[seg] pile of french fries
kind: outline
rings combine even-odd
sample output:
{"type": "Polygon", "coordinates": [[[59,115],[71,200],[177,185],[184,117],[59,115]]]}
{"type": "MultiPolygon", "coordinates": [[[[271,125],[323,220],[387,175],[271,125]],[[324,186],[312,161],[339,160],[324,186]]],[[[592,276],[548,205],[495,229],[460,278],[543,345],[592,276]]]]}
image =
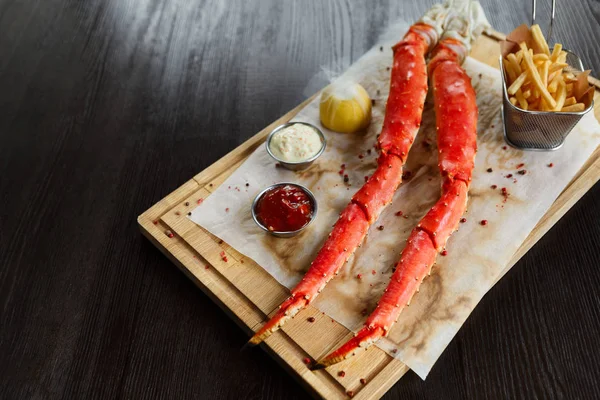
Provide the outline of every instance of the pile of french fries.
{"type": "Polygon", "coordinates": [[[574,84],[577,80],[572,72],[565,71],[567,54],[559,43],[555,44],[551,52],[538,24],[532,25],[531,32],[537,53],[524,42],[519,44],[520,49],[514,53],[509,53],[503,60],[503,64],[507,77],[507,90],[510,102],[517,107],[525,110],[540,111],[569,112],[576,112],[585,110],[584,103],[578,102],[574,96],[574,84]]]}

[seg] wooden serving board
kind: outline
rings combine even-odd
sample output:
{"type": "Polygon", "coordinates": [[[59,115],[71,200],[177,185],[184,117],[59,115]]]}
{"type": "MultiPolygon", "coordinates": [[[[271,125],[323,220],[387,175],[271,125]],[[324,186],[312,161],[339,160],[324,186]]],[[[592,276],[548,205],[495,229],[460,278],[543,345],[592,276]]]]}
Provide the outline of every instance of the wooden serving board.
{"type": "MultiPolygon", "coordinates": [[[[141,232],[153,243],[250,335],[266,321],[268,316],[290,293],[261,267],[189,220],[187,215],[201,199],[208,197],[259,146],[263,144],[267,135],[273,128],[290,120],[317,95],[311,97],[184,184],[138,217],[141,232]]],[[[375,346],[353,358],[324,370],[311,372],[302,360],[308,357],[315,359],[325,355],[335,345],[347,340],[353,333],[313,307],[308,307],[267,340],[262,346],[315,397],[331,399],[348,398],[351,393],[357,399],[378,399],[408,371],[408,367],[375,346]],[[312,324],[306,320],[310,317],[316,318],[312,324]],[[342,378],[338,373],[342,370],[346,373],[342,378]],[[366,384],[359,383],[361,378],[366,379],[366,384]]],[[[505,269],[504,274],[600,179],[600,146],[595,151],[529,236],[505,269]]],[[[497,68],[499,50],[498,41],[505,37],[500,33],[490,32],[477,39],[470,56],[497,68]]],[[[600,82],[593,78],[589,79],[596,87],[594,114],[600,120],[600,82]]]]}

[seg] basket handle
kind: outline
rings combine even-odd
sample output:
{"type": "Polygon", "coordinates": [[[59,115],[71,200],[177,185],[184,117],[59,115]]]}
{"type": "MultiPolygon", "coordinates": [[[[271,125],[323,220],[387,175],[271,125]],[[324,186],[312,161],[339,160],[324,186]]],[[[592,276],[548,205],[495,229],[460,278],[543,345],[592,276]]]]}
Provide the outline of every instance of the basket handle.
{"type": "MultiPolygon", "coordinates": [[[[552,0],[551,7],[551,15],[549,27],[546,39],[549,43],[551,38],[553,25],[555,17],[556,0],[552,0]]],[[[534,25],[536,20],[536,12],[537,0],[532,0],[532,14],[531,25],[534,25]]]]}

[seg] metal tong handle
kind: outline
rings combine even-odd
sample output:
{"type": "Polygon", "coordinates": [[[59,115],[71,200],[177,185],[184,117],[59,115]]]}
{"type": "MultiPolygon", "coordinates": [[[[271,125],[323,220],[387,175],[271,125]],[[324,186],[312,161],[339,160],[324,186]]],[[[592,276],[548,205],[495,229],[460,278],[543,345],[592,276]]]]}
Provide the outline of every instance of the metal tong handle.
{"type": "MultiPolygon", "coordinates": [[[[547,42],[550,42],[551,37],[552,33],[552,30],[555,17],[556,0],[552,0],[551,10],[551,14],[550,23],[548,31],[546,38],[547,42]]],[[[537,0],[532,0],[532,20],[531,25],[534,25],[536,20],[536,10],[537,0]]]]}

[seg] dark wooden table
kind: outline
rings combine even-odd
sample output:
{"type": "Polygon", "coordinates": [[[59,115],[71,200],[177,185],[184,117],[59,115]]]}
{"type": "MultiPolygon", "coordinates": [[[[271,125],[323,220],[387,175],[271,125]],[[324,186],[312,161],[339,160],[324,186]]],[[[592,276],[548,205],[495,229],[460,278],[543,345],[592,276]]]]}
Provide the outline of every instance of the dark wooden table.
{"type": "MultiPolygon", "coordinates": [[[[0,0],[0,399],[51,398],[306,398],[304,390],[261,350],[238,352],[247,337],[199,290],[138,232],[135,216],[305,98],[321,66],[346,65],[372,46],[385,27],[399,17],[417,19],[432,2],[306,1],[92,0],[0,0]]],[[[424,382],[411,372],[392,388],[385,398],[599,398],[600,318],[600,185],[596,185],[522,260],[483,300],[424,382]]],[[[600,1],[561,2],[553,37],[581,55],[585,64],[600,74],[600,1]]],[[[506,32],[529,19],[529,1],[488,2],[483,4],[495,29],[506,32]]],[[[547,16],[547,1],[539,4],[547,16]]]]}

